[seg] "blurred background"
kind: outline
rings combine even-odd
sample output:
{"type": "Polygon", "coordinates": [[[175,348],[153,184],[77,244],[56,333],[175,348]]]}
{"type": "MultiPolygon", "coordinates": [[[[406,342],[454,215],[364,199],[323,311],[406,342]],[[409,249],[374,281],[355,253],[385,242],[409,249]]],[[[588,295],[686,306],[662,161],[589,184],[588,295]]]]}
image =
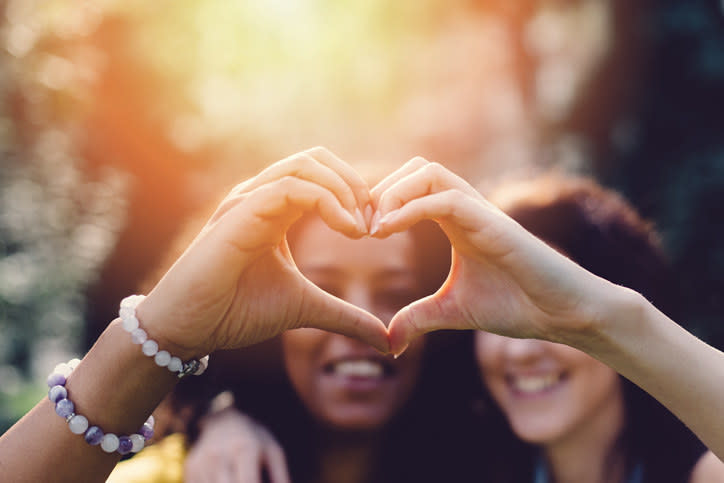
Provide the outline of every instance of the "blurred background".
{"type": "Polygon", "coordinates": [[[234,185],[274,161],[311,146],[324,145],[355,165],[388,163],[390,172],[416,153],[446,165],[484,190],[507,178],[532,176],[553,170],[589,175],[620,191],[659,228],[674,268],[682,323],[712,344],[724,346],[724,51],[724,3],[720,0],[255,0],[0,0],[0,433],[44,395],[44,378],[56,363],[84,353],[104,326],[114,318],[119,300],[150,276],[188,219],[206,210],[234,185]]]}

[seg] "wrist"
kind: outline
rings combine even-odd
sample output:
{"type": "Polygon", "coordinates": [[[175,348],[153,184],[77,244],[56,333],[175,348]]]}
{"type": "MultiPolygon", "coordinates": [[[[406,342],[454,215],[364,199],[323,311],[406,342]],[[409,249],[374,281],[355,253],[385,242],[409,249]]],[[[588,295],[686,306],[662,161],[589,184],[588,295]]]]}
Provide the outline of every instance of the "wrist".
{"type": "Polygon", "coordinates": [[[174,330],[182,326],[182,317],[189,314],[178,314],[159,305],[155,299],[147,297],[136,308],[136,316],[140,323],[147,333],[148,337],[158,343],[159,350],[164,350],[184,361],[195,359],[199,360],[210,352],[200,346],[197,339],[196,344],[188,342],[178,335],[179,330],[174,330]]]}
{"type": "Polygon", "coordinates": [[[612,289],[607,291],[599,298],[595,312],[585,330],[579,334],[573,346],[599,359],[607,359],[609,354],[617,353],[627,341],[636,340],[645,329],[647,310],[650,305],[643,295],[635,291],[622,286],[611,284],[612,289]]]}
{"type": "Polygon", "coordinates": [[[66,386],[73,399],[76,409],[106,431],[117,433],[132,433],[140,427],[159,403],[174,387],[178,379],[166,369],[157,366],[132,343],[128,334],[123,329],[119,320],[115,320],[107,328],[93,347],[67,380],[66,386]]]}

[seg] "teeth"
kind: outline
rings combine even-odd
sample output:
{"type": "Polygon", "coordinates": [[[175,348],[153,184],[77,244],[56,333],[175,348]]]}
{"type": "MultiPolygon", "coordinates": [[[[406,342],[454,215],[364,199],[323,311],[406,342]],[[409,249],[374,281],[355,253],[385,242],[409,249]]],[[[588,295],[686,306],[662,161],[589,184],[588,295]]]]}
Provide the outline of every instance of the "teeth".
{"type": "Polygon", "coordinates": [[[544,376],[527,376],[525,377],[521,376],[513,378],[512,383],[513,386],[517,391],[525,393],[534,393],[543,391],[555,385],[560,380],[560,376],[556,374],[551,374],[544,376]]]}
{"type": "Polygon", "coordinates": [[[334,373],[339,375],[356,377],[377,378],[383,376],[384,370],[381,364],[377,362],[369,360],[347,360],[335,364],[333,370],[334,373]]]}

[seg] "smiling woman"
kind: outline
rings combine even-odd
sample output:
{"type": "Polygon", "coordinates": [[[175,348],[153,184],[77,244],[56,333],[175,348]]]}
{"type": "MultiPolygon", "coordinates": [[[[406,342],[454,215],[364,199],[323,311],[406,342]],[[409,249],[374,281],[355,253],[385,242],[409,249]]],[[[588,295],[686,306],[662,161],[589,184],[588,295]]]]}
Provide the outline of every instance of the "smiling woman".
{"type": "MultiPolygon", "coordinates": [[[[377,429],[385,425],[408,399],[419,375],[424,342],[421,338],[404,358],[394,359],[380,354],[372,348],[351,339],[314,329],[298,329],[282,335],[285,366],[292,384],[307,408],[318,420],[338,429],[377,429]]],[[[415,259],[415,241],[411,232],[397,234],[385,240],[365,239],[356,241],[329,230],[320,219],[311,219],[301,225],[289,239],[297,265],[303,274],[322,289],[346,301],[377,315],[382,321],[389,321],[397,310],[431,291],[425,289],[422,278],[416,276],[415,259]]]]}
{"type": "MultiPolygon", "coordinates": [[[[488,429],[495,428],[502,447],[512,444],[501,456],[501,473],[512,481],[520,479],[540,483],[551,481],[668,482],[687,481],[695,464],[706,449],[684,425],[650,396],[608,366],[579,350],[566,345],[536,339],[516,339],[479,331],[476,335],[476,352],[483,379],[494,405],[498,407],[510,427],[505,428],[490,415],[488,429]],[[516,448],[509,430],[524,443],[516,448]],[[528,465],[511,465],[513,456],[518,463],[528,460],[528,465]],[[514,475],[516,471],[531,472],[535,475],[514,475]]],[[[656,236],[649,225],[618,195],[585,179],[544,178],[536,181],[503,187],[492,197],[502,209],[525,228],[588,270],[615,283],[637,290],[662,309],[671,309],[666,262],[656,236]]]]}

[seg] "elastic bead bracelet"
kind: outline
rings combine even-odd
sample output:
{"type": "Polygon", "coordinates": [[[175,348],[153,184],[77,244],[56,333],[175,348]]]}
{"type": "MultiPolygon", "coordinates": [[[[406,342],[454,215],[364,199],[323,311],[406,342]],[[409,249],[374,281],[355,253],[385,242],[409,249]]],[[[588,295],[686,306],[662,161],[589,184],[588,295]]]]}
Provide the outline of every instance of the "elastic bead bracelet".
{"type": "Polygon", "coordinates": [[[132,295],[123,299],[120,304],[119,315],[121,319],[124,330],[130,333],[132,342],[141,346],[142,351],[145,356],[153,357],[156,364],[161,367],[167,367],[170,372],[177,373],[178,378],[182,378],[190,374],[195,375],[200,375],[207,369],[209,357],[208,354],[199,360],[195,359],[184,362],[179,358],[171,355],[168,351],[160,350],[157,342],[148,338],[146,331],[140,327],[140,323],[136,315],[136,309],[139,303],[146,298],[142,295],[132,295]]]}
{"type": "Polygon", "coordinates": [[[152,414],[137,433],[127,436],[118,436],[112,433],[106,433],[98,426],[91,426],[87,418],[75,412],[75,408],[65,387],[67,379],[80,360],[74,359],[66,363],[58,364],[47,378],[47,383],[50,388],[48,394],[49,400],[55,404],[55,412],[65,419],[71,432],[79,435],[83,435],[86,442],[93,446],[99,445],[105,453],[112,453],[116,451],[122,455],[130,453],[136,453],[144,447],[146,442],[153,436],[155,422],[152,414]]]}

